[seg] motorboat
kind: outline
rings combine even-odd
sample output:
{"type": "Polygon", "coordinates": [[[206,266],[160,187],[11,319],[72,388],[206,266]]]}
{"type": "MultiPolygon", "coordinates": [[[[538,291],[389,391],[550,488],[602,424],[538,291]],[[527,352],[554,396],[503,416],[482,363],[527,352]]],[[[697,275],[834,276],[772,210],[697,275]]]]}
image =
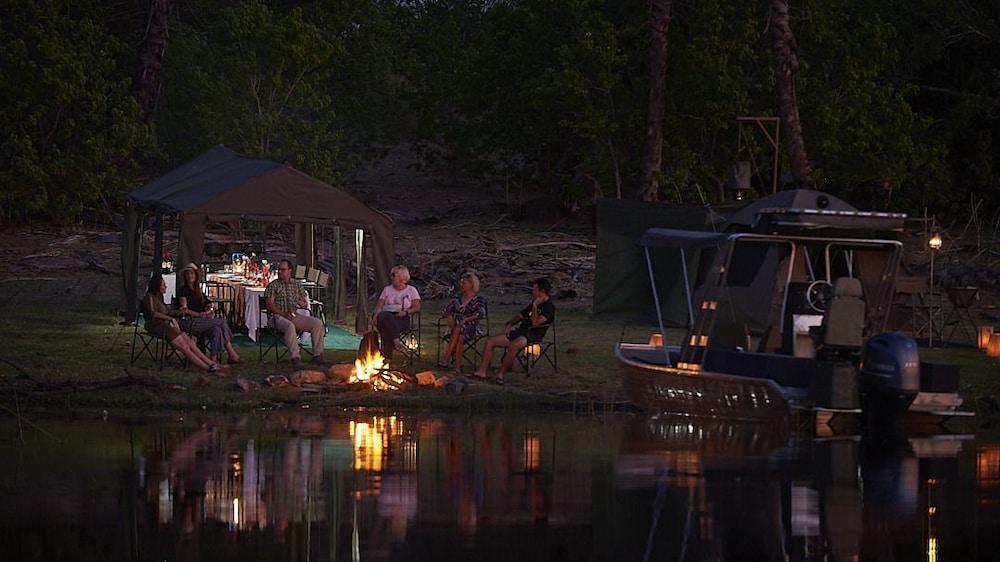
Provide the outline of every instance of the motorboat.
{"type": "Polygon", "coordinates": [[[822,416],[859,415],[882,421],[913,415],[940,420],[973,414],[960,409],[957,366],[921,361],[915,340],[905,335],[886,331],[903,246],[893,234],[902,230],[904,214],[858,211],[822,192],[812,191],[803,195],[815,205],[769,207],[765,201],[755,207],[753,217],[719,232],[656,228],[647,229],[638,240],[645,256],[661,337],[638,343],[619,342],[614,348],[631,402],[649,414],[685,415],[734,419],[772,419],[800,411],[822,416]],[[663,271],[662,260],[675,257],[686,297],[688,327],[682,340],[674,346],[663,340],[666,335],[660,303],[663,290],[654,272],[663,271]],[[689,269],[693,255],[699,265],[689,269]]]}

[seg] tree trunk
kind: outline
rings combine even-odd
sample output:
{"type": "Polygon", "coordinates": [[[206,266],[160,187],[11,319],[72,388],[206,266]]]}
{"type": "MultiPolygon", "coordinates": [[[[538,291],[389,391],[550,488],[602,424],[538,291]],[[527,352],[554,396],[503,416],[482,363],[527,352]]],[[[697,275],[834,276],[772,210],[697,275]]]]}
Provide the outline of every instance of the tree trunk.
{"type": "Polygon", "coordinates": [[[795,88],[795,76],[798,70],[797,48],[790,24],[788,0],[771,0],[771,24],[774,56],[775,56],[775,73],[781,123],[794,179],[799,188],[815,189],[816,187],[804,142],[797,104],[795,88]]]}
{"type": "Polygon", "coordinates": [[[665,100],[665,76],[667,56],[667,34],[670,21],[671,0],[650,0],[650,13],[651,35],[649,51],[650,79],[646,137],[642,162],[642,173],[636,194],[639,199],[652,202],[658,201],[658,176],[661,170],[662,158],[663,127],[665,100]]]}
{"type": "Polygon", "coordinates": [[[141,70],[137,86],[137,98],[141,107],[140,122],[145,123],[151,122],[155,113],[161,87],[161,74],[163,58],[169,33],[169,16],[175,0],[150,0],[149,7],[149,18],[140,56],[141,70]]]}

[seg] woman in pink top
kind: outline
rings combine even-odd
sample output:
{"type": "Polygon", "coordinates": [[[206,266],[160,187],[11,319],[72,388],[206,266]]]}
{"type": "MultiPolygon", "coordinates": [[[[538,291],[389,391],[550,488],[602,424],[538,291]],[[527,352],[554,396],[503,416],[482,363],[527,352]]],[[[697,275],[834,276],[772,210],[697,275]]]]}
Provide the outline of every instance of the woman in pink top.
{"type": "Polygon", "coordinates": [[[419,311],[421,306],[419,293],[413,286],[409,285],[410,275],[406,266],[396,265],[390,272],[392,283],[384,288],[381,293],[374,312],[376,326],[380,336],[381,344],[381,351],[386,360],[391,362],[395,347],[402,345],[398,336],[410,328],[410,317],[419,311]]]}

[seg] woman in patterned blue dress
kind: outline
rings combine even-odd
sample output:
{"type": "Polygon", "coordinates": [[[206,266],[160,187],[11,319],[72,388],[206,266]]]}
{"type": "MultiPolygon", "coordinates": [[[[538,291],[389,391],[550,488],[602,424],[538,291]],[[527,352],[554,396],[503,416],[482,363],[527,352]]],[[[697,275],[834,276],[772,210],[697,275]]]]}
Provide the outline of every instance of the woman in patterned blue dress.
{"type": "Polygon", "coordinates": [[[486,316],[486,301],[478,294],[480,283],[478,278],[473,272],[465,272],[460,279],[460,295],[452,299],[443,311],[442,316],[447,318],[450,332],[444,363],[439,363],[439,367],[448,367],[452,362],[456,372],[461,372],[462,354],[465,342],[471,339],[482,335],[483,331],[479,320],[486,316]]]}

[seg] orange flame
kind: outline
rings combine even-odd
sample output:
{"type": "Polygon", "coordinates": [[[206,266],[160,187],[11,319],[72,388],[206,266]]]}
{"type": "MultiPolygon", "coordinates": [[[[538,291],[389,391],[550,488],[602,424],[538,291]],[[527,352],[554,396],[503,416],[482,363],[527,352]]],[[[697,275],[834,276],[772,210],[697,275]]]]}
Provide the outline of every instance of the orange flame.
{"type": "Polygon", "coordinates": [[[404,384],[405,380],[397,374],[388,370],[388,366],[383,356],[376,347],[372,350],[356,358],[354,371],[350,382],[354,383],[359,382],[368,383],[374,391],[397,390],[400,385],[404,384]]]}
{"type": "Polygon", "coordinates": [[[385,359],[377,348],[371,352],[356,358],[354,371],[351,382],[363,382],[368,381],[385,367],[385,359]]]}

